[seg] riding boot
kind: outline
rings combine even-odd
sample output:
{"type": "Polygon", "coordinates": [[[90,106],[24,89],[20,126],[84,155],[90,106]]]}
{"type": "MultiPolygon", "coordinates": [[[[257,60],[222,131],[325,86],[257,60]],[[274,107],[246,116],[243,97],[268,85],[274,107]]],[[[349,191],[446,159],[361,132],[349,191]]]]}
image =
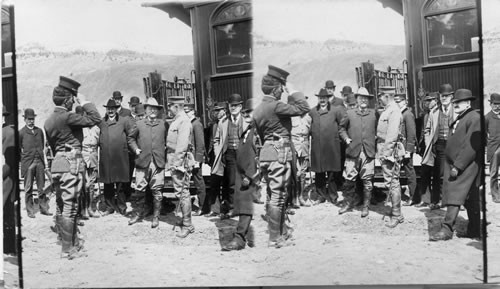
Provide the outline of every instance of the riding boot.
{"type": "Polygon", "coordinates": [[[27,212],[28,217],[33,218],[35,218],[35,209],[33,195],[30,195],[26,194],[25,200],[25,204],[27,212]]]}
{"type": "Polygon", "coordinates": [[[154,202],[154,210],[153,215],[151,228],[155,228],[159,226],[159,219],[161,208],[161,199],[156,199],[155,197],[154,202]]]}
{"type": "Polygon", "coordinates": [[[87,201],[87,192],[82,192],[82,193],[79,197],[79,204],[80,218],[83,220],[88,220],[89,218],[88,214],[87,201]]]}
{"type": "Polygon", "coordinates": [[[128,224],[131,225],[132,225],[140,221],[145,218],[145,213],[144,206],[142,205],[138,205],[136,209],[133,214],[133,217],[129,220],[128,224]]]}
{"type": "Polygon", "coordinates": [[[184,198],[180,200],[180,204],[182,215],[182,223],[181,232],[180,232],[175,236],[182,238],[183,238],[187,237],[190,233],[194,233],[195,229],[191,221],[191,211],[192,213],[191,201],[189,197],[188,198],[184,198]]]}
{"type": "Polygon", "coordinates": [[[353,200],[355,192],[355,190],[356,182],[351,180],[345,180],[342,191],[344,195],[344,203],[343,207],[339,210],[338,214],[343,214],[349,211],[352,211],[354,207],[353,200]]]}
{"type": "Polygon", "coordinates": [[[363,207],[361,215],[362,218],[367,217],[369,214],[369,207],[371,199],[372,189],[373,185],[371,181],[372,180],[363,180],[363,207]]]}
{"type": "Polygon", "coordinates": [[[281,221],[281,208],[275,206],[269,205],[267,209],[268,220],[269,242],[269,246],[271,247],[276,246],[276,242],[277,242],[281,234],[281,227],[280,229],[281,221]]]}
{"type": "Polygon", "coordinates": [[[39,195],[39,205],[41,215],[52,216],[53,214],[49,212],[49,200],[48,196],[44,193],[43,193],[39,195]]]}
{"type": "Polygon", "coordinates": [[[390,228],[395,228],[399,223],[403,223],[404,219],[401,212],[401,189],[397,189],[392,191],[391,197],[392,209],[390,218],[390,222],[385,225],[390,228]]]}
{"type": "Polygon", "coordinates": [[[83,246],[77,238],[77,227],[74,219],[60,216],[60,224],[62,241],[62,245],[61,258],[66,258],[70,260],[75,258],[88,256],[82,252],[83,246]]]}
{"type": "Polygon", "coordinates": [[[304,197],[305,185],[305,181],[303,177],[300,181],[300,193],[298,195],[299,205],[305,207],[310,207],[311,205],[305,201],[304,197]]]}
{"type": "Polygon", "coordinates": [[[99,218],[100,216],[97,211],[97,201],[98,201],[97,197],[95,193],[96,193],[95,191],[91,190],[89,193],[89,197],[88,212],[90,217],[93,218],[99,218]]]}

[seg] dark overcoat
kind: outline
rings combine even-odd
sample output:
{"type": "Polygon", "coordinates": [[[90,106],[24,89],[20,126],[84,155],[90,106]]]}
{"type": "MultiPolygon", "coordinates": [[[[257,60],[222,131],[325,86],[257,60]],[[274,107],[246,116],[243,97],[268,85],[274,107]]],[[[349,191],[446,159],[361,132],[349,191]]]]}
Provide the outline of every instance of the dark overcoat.
{"type": "Polygon", "coordinates": [[[158,168],[165,168],[166,158],[166,143],[168,128],[168,123],[162,119],[157,119],[151,120],[147,117],[137,121],[136,126],[132,134],[132,150],[141,149],[141,153],[135,156],[135,166],[138,168],[144,169],[148,168],[152,160],[158,168]]]}
{"type": "Polygon", "coordinates": [[[470,191],[477,189],[479,177],[479,173],[483,166],[480,162],[481,155],[483,152],[481,145],[481,134],[480,115],[477,110],[469,109],[455,119],[450,128],[450,133],[445,150],[446,159],[444,171],[443,205],[463,205],[470,191]],[[451,178],[450,173],[452,167],[456,167],[459,173],[456,179],[451,178]]]}
{"type": "Polygon", "coordinates": [[[351,109],[346,112],[339,128],[339,134],[344,141],[349,138],[352,142],[346,147],[346,155],[350,158],[358,158],[363,148],[367,156],[371,158],[375,158],[376,152],[376,134],[377,118],[373,109],[367,109],[363,112],[359,109],[351,109]]]}
{"type": "Polygon", "coordinates": [[[130,182],[129,167],[129,146],[132,150],[132,134],[134,131],[134,123],[130,117],[121,117],[116,114],[115,120],[110,120],[107,115],[99,125],[100,130],[99,145],[100,150],[99,173],[99,181],[107,184],[121,182],[130,182]]]}
{"type": "Polygon", "coordinates": [[[236,155],[236,163],[237,167],[235,181],[234,212],[236,214],[253,215],[253,195],[257,188],[256,181],[258,179],[257,156],[257,148],[255,142],[255,130],[251,124],[244,131],[240,138],[240,143],[236,155]],[[244,177],[251,179],[250,186],[242,189],[242,182],[244,177]]]}
{"type": "Polygon", "coordinates": [[[416,151],[417,142],[415,117],[411,110],[411,108],[407,107],[402,111],[403,120],[402,127],[402,135],[404,136],[405,140],[404,146],[406,152],[413,153],[416,151]]]}
{"type": "Polygon", "coordinates": [[[205,154],[206,156],[205,146],[205,142],[204,129],[203,125],[198,118],[193,118],[191,121],[193,129],[193,135],[194,153],[194,157],[196,162],[203,163],[204,159],[205,154]]]}
{"type": "Polygon", "coordinates": [[[490,111],[485,117],[485,125],[487,136],[487,161],[490,162],[495,152],[500,146],[500,116],[490,111]]]}
{"type": "Polygon", "coordinates": [[[21,152],[21,177],[25,177],[28,169],[34,160],[37,154],[39,158],[44,164],[44,147],[45,145],[43,131],[38,127],[34,127],[33,131],[25,126],[19,131],[19,141],[21,152]]]}
{"type": "Polygon", "coordinates": [[[336,172],[341,171],[341,149],[339,133],[339,126],[345,114],[345,110],[338,106],[331,106],[329,103],[326,110],[320,110],[318,105],[309,112],[311,117],[311,170],[314,172],[323,172],[332,171],[336,172]]]}

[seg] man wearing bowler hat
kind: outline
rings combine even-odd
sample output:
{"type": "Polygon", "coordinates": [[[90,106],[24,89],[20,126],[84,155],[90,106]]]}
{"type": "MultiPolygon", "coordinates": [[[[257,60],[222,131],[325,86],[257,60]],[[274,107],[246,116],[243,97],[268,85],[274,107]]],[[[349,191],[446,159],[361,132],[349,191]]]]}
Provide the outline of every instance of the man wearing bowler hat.
{"type": "Polygon", "coordinates": [[[450,126],[448,141],[445,150],[445,158],[443,193],[443,203],[446,207],[446,214],[440,231],[434,234],[430,238],[431,241],[442,241],[451,239],[453,236],[453,227],[456,221],[461,205],[464,205],[467,211],[468,219],[467,233],[462,237],[475,238],[479,238],[481,234],[480,226],[479,203],[479,188],[481,181],[481,173],[483,169],[483,163],[481,163],[481,157],[484,152],[481,143],[481,122],[479,112],[471,107],[471,103],[475,98],[470,90],[466,89],[458,89],[455,93],[452,101],[454,110],[457,117],[450,126]]]}
{"type": "Polygon", "coordinates": [[[487,160],[490,164],[490,184],[492,199],[494,203],[500,203],[499,180],[500,152],[500,94],[496,93],[492,93],[490,96],[490,102],[491,110],[485,117],[485,128],[487,135],[487,160]]]}
{"type": "Polygon", "coordinates": [[[285,216],[289,182],[291,174],[291,163],[292,159],[291,150],[291,117],[295,116],[299,116],[309,112],[310,108],[305,98],[298,99],[292,104],[287,104],[280,101],[284,92],[288,93],[286,86],[286,80],[289,73],[286,71],[275,66],[269,65],[267,74],[263,76],[261,86],[264,96],[262,102],[258,105],[254,111],[254,119],[258,135],[263,143],[259,157],[261,173],[267,184],[268,188],[267,207],[269,239],[269,246],[278,248],[287,245],[287,241],[291,236],[291,229],[285,224],[286,216],[285,216]]]}
{"type": "Polygon", "coordinates": [[[45,171],[44,150],[45,146],[44,133],[39,127],[35,126],[35,119],[36,115],[34,110],[28,107],[24,112],[23,116],[26,124],[19,132],[19,143],[21,151],[21,175],[24,179],[25,201],[28,217],[33,218],[35,217],[35,206],[40,207],[40,213],[44,215],[53,215],[48,211],[49,207],[49,200],[43,191],[45,182],[45,171]],[[34,179],[36,179],[37,185],[38,198],[34,199],[33,190],[34,179]]]}
{"type": "Polygon", "coordinates": [[[83,175],[85,171],[82,155],[82,149],[83,127],[91,127],[100,123],[101,118],[94,104],[87,101],[82,96],[78,96],[78,90],[80,83],[66,77],[61,76],[58,86],[53,89],[53,101],[56,106],[53,113],[49,116],[44,125],[48,143],[55,155],[51,167],[53,185],[56,190],[56,230],[61,240],[62,246],[62,257],[70,259],[85,256],[81,251],[83,244],[77,234],[76,220],[78,205],[78,198],[83,186],[83,175]],[[82,115],[71,112],[75,100],[81,105],[86,114],[82,115]]]}
{"type": "Polygon", "coordinates": [[[142,103],[141,102],[139,98],[140,97],[134,96],[133,96],[130,98],[129,105],[131,112],[131,114],[132,118],[137,119],[137,105],[142,103]]]}
{"type": "Polygon", "coordinates": [[[327,80],[325,83],[325,87],[324,87],[328,93],[329,94],[333,96],[330,102],[332,106],[344,106],[344,103],[342,98],[339,98],[335,96],[335,90],[336,86],[332,80],[327,80]]]}
{"type": "Polygon", "coordinates": [[[121,106],[123,98],[123,97],[120,91],[114,91],[112,95],[112,99],[115,100],[115,101],[118,106],[117,110],[117,114],[122,117],[131,117],[132,115],[131,110],[130,110],[121,106]]]}

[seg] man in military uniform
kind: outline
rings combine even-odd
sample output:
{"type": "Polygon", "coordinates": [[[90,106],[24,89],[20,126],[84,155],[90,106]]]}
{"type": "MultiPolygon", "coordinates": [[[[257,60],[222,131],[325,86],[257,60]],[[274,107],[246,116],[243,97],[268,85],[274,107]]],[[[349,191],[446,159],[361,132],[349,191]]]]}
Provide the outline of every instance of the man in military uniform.
{"type": "Polygon", "coordinates": [[[392,209],[390,217],[390,221],[386,226],[394,229],[398,224],[404,221],[401,211],[401,191],[399,179],[401,162],[404,154],[404,149],[403,145],[400,141],[400,136],[402,120],[402,115],[399,107],[394,100],[394,95],[395,91],[394,87],[380,87],[379,102],[385,108],[379,118],[377,129],[377,155],[380,161],[382,168],[384,181],[384,185],[388,191],[389,196],[392,204],[392,209]]]}
{"type": "Polygon", "coordinates": [[[85,169],[82,152],[83,127],[91,127],[100,123],[101,118],[94,104],[84,100],[82,96],[77,97],[79,83],[71,79],[61,76],[59,84],[53,91],[53,101],[56,106],[55,110],[46,121],[44,126],[50,147],[55,154],[51,169],[52,179],[56,193],[57,212],[56,221],[56,227],[61,239],[62,247],[62,257],[70,259],[85,256],[80,252],[84,245],[77,235],[76,217],[78,206],[78,196],[82,189],[85,169]],[[71,112],[75,98],[81,105],[87,115],[81,115],[71,112]]]}
{"type": "Polygon", "coordinates": [[[291,237],[291,232],[284,224],[289,181],[291,173],[291,163],[292,159],[290,146],[291,144],[291,117],[295,116],[299,116],[309,112],[310,108],[305,98],[299,99],[293,104],[287,104],[280,101],[283,93],[287,91],[286,84],[286,79],[289,73],[284,70],[274,66],[270,65],[267,75],[263,76],[261,87],[264,95],[262,102],[254,111],[254,117],[256,128],[263,145],[259,156],[261,172],[268,186],[268,201],[267,205],[269,240],[269,246],[278,248],[286,245],[286,240],[291,237]]]}
{"type": "Polygon", "coordinates": [[[189,188],[190,184],[191,172],[194,165],[194,158],[192,154],[192,125],[190,120],[182,108],[184,100],[173,100],[168,103],[168,108],[171,114],[174,118],[169,128],[167,138],[167,169],[171,171],[172,179],[175,193],[179,200],[179,204],[182,215],[181,230],[176,237],[184,238],[196,230],[192,224],[191,217],[192,208],[189,188]]]}

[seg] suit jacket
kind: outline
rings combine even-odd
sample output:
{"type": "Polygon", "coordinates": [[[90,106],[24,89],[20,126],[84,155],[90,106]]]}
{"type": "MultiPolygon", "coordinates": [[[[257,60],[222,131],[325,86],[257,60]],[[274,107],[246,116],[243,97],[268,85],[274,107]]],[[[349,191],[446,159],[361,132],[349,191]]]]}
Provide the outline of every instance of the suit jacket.
{"type": "Polygon", "coordinates": [[[344,141],[349,138],[353,141],[346,147],[346,155],[351,158],[358,158],[363,148],[364,148],[367,157],[375,158],[376,150],[375,139],[376,141],[376,134],[377,118],[373,109],[367,109],[364,113],[359,109],[353,109],[347,111],[340,124],[339,133],[341,137],[344,141]]]}
{"type": "Polygon", "coordinates": [[[196,162],[203,163],[205,154],[205,145],[204,128],[202,124],[198,118],[192,118],[191,122],[193,129],[193,142],[192,140],[194,147],[194,157],[196,162]]]}
{"type": "Polygon", "coordinates": [[[168,130],[167,137],[167,169],[175,168],[176,169],[182,169],[184,166],[185,157],[191,146],[192,135],[193,131],[191,122],[188,117],[184,111],[180,111],[175,117],[168,130]]]}
{"type": "Polygon", "coordinates": [[[42,130],[38,127],[34,127],[33,131],[25,126],[19,131],[19,141],[21,153],[21,176],[25,177],[27,171],[30,166],[37,156],[44,164],[44,149],[45,145],[44,134],[42,130]]]}
{"type": "Polygon", "coordinates": [[[161,119],[157,119],[151,120],[147,117],[136,122],[136,128],[132,135],[131,149],[135,152],[137,148],[141,149],[141,153],[139,155],[135,155],[135,166],[142,169],[148,168],[151,162],[154,161],[155,165],[160,168],[165,168],[166,154],[165,156],[168,126],[167,122],[161,119]]]}

